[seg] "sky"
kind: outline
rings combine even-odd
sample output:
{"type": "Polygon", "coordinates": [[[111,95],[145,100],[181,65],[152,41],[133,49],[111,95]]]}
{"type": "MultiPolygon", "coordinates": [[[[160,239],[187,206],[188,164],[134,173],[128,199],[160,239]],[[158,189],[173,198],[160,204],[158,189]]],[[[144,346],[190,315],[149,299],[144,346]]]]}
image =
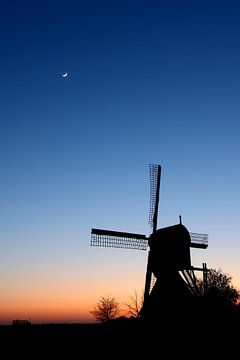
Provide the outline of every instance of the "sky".
{"type": "Polygon", "coordinates": [[[144,288],[147,251],[90,247],[91,228],[98,228],[149,234],[151,229],[148,223],[149,205],[149,163],[160,164],[162,169],[158,223],[159,228],[178,223],[180,213],[184,224],[190,231],[210,234],[208,250],[192,250],[192,264],[198,267],[205,261],[209,268],[219,269],[232,277],[233,285],[240,289],[239,197],[240,170],[239,165],[240,141],[240,5],[238,1],[180,1],[174,0],[58,1],[2,0],[0,6],[0,162],[1,166],[0,197],[0,324],[11,323],[13,318],[29,318],[34,322],[84,322],[94,320],[89,312],[101,296],[114,296],[123,305],[136,291],[140,297],[144,288]]]}

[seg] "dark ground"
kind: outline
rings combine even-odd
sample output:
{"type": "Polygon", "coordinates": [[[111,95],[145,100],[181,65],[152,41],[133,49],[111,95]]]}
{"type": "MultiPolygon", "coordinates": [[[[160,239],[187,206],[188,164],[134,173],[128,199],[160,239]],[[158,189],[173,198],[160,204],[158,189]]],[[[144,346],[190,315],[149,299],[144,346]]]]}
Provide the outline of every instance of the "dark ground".
{"type": "Polygon", "coordinates": [[[68,359],[75,358],[90,358],[98,356],[102,358],[127,358],[144,357],[149,358],[153,357],[161,359],[206,358],[210,356],[225,358],[238,357],[240,350],[240,317],[235,315],[219,316],[206,315],[197,317],[190,314],[187,318],[182,316],[178,318],[167,317],[151,322],[133,319],[121,319],[102,324],[48,324],[13,326],[0,326],[1,352],[8,358],[14,355],[23,358],[53,358],[64,357],[68,359]]]}

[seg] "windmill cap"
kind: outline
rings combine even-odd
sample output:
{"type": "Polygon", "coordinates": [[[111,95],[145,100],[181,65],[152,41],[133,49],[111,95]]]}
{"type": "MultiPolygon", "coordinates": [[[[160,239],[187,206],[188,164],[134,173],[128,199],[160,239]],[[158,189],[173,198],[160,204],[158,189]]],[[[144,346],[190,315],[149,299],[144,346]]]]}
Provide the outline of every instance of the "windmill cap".
{"type": "Polygon", "coordinates": [[[168,227],[161,228],[152,233],[149,238],[149,244],[151,247],[152,240],[157,238],[167,240],[171,240],[176,239],[176,241],[178,241],[177,239],[181,238],[185,238],[190,243],[191,241],[190,234],[188,230],[185,226],[180,223],[180,224],[173,225],[168,227]]]}

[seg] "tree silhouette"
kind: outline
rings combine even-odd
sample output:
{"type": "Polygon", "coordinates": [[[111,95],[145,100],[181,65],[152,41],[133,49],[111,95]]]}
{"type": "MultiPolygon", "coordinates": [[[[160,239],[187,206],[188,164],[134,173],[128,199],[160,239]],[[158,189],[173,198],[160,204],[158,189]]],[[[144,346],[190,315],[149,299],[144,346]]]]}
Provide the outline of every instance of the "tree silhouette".
{"type": "Polygon", "coordinates": [[[138,318],[140,315],[140,311],[143,305],[143,294],[139,300],[139,298],[137,293],[135,289],[133,296],[132,294],[130,297],[130,302],[128,303],[124,303],[124,304],[127,308],[127,312],[131,317],[138,318]]]}
{"type": "Polygon", "coordinates": [[[240,298],[240,294],[238,290],[232,285],[232,277],[224,273],[220,270],[210,269],[207,276],[207,281],[205,286],[203,280],[198,280],[198,286],[201,293],[207,302],[214,304],[217,306],[236,306],[240,298]]]}
{"type": "Polygon", "coordinates": [[[97,321],[104,322],[114,319],[119,315],[120,311],[119,304],[117,300],[113,297],[109,296],[105,297],[101,297],[99,301],[94,305],[94,309],[90,311],[90,312],[97,321]]]}

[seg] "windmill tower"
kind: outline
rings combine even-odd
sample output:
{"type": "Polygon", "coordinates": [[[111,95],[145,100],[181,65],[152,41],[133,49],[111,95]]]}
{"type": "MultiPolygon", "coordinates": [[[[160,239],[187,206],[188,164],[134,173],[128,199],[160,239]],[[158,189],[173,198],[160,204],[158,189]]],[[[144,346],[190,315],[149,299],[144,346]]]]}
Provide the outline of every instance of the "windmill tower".
{"type": "Polygon", "coordinates": [[[143,317],[150,318],[161,312],[161,309],[171,306],[175,303],[181,304],[194,295],[198,293],[198,289],[195,275],[195,271],[202,271],[204,283],[206,279],[208,269],[204,263],[202,268],[192,267],[191,260],[190,248],[206,249],[208,245],[208,234],[192,233],[182,224],[181,216],[178,224],[163,228],[157,229],[159,199],[160,191],[161,165],[150,164],[150,208],[149,221],[152,231],[149,237],[143,234],[132,233],[98,229],[92,228],[91,233],[91,246],[97,246],[144,250],[149,249],[145,281],[144,297],[144,301],[141,313],[143,317]]]}

